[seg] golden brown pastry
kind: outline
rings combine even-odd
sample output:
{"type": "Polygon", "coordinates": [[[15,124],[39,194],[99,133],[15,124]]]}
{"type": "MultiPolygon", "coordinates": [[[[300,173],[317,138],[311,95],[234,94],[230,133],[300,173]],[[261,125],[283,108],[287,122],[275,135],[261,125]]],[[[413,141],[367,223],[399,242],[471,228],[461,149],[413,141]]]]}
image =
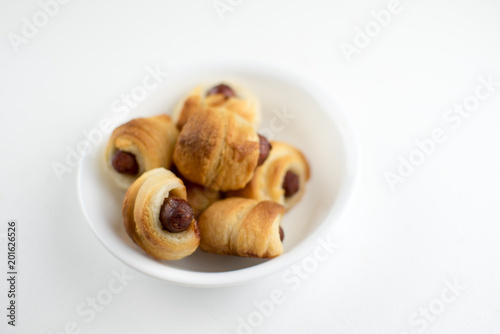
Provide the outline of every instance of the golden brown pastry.
{"type": "Polygon", "coordinates": [[[173,150],[179,134],[178,130],[168,115],[160,115],[155,117],[134,119],[116,128],[109,139],[105,154],[107,169],[110,173],[112,177],[121,188],[126,189],[143,173],[152,169],[160,167],[170,168],[172,161],[173,150]]]}
{"type": "Polygon", "coordinates": [[[271,141],[272,148],[266,161],[256,169],[255,173],[251,181],[241,190],[230,192],[228,196],[236,196],[255,199],[259,201],[266,200],[271,200],[283,205],[287,211],[298,202],[305,192],[305,186],[310,176],[310,169],[307,161],[303,154],[299,150],[288,144],[276,141],[271,141]]]}
{"type": "Polygon", "coordinates": [[[235,113],[247,120],[256,128],[260,122],[261,116],[260,104],[256,96],[251,92],[233,83],[223,83],[215,85],[199,86],[193,89],[186,98],[179,102],[173,112],[173,120],[181,130],[191,115],[196,112],[208,108],[217,108],[222,107],[227,110],[235,113]]]}
{"type": "Polygon", "coordinates": [[[205,251],[218,254],[235,255],[249,257],[272,258],[283,253],[282,238],[279,225],[284,212],[283,206],[271,201],[263,201],[259,202],[255,200],[234,197],[215,202],[202,213],[199,220],[201,239],[200,248],[205,251]]]}
{"type": "Polygon", "coordinates": [[[185,183],[187,194],[187,198],[192,207],[194,212],[195,218],[198,218],[203,211],[212,204],[217,201],[221,198],[220,192],[202,186],[188,181],[184,182],[185,183]]]}
{"type": "Polygon", "coordinates": [[[173,160],[179,172],[188,180],[214,190],[229,191],[243,188],[251,179],[258,164],[263,162],[269,153],[267,140],[256,133],[251,124],[237,115],[224,109],[206,109],[192,115],[180,133],[174,152],[173,160]]]}
{"type": "Polygon", "coordinates": [[[145,251],[156,258],[166,260],[174,260],[183,258],[193,253],[198,247],[200,240],[199,230],[191,207],[187,201],[186,192],[183,182],[170,171],[163,168],[156,168],[145,173],[136,180],[127,191],[123,204],[122,213],[125,227],[129,236],[145,251]]]}

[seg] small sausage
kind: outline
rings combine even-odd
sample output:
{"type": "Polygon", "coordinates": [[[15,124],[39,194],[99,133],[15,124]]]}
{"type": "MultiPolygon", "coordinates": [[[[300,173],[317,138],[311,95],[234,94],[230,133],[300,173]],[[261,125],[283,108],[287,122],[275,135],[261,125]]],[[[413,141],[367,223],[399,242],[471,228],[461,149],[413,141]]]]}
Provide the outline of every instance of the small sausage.
{"type": "Polygon", "coordinates": [[[284,232],[281,226],[279,228],[280,241],[282,242],[284,239],[284,232]]]}
{"type": "Polygon", "coordinates": [[[290,197],[294,195],[299,189],[299,179],[298,175],[288,170],[284,178],[284,180],[282,186],[285,191],[285,197],[290,197]]]}
{"type": "Polygon", "coordinates": [[[138,173],[139,167],[136,160],[135,156],[133,154],[119,150],[117,150],[112,159],[112,164],[115,170],[120,173],[134,175],[138,173]]]}
{"type": "Polygon", "coordinates": [[[263,164],[269,155],[270,151],[272,148],[271,144],[268,141],[265,137],[259,134],[259,155],[257,167],[263,164]]]}
{"type": "Polygon", "coordinates": [[[181,232],[187,229],[190,225],[194,218],[193,210],[191,206],[187,201],[177,197],[170,197],[165,199],[163,204],[160,210],[160,221],[165,229],[170,232],[175,233],[181,232]]]}
{"type": "Polygon", "coordinates": [[[232,88],[227,85],[223,84],[220,84],[212,88],[207,92],[207,96],[213,95],[220,94],[224,95],[225,99],[227,99],[231,97],[235,97],[236,95],[232,88]]]}

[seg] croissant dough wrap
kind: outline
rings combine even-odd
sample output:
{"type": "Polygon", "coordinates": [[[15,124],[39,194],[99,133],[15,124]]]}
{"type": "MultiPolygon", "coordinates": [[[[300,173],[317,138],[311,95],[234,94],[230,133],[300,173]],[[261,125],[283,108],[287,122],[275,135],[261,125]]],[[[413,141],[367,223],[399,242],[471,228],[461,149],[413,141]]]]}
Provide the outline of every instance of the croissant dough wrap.
{"type": "Polygon", "coordinates": [[[265,200],[271,200],[283,205],[287,211],[296,204],[301,198],[305,191],[305,186],[310,177],[310,169],[307,161],[303,154],[297,149],[290,145],[282,142],[271,141],[272,148],[268,157],[264,163],[256,169],[254,176],[250,182],[241,190],[230,192],[229,195],[255,199],[260,201],[265,200]],[[293,195],[289,197],[285,197],[285,191],[282,186],[287,171],[291,171],[299,176],[299,190],[293,195]]]}
{"type": "Polygon", "coordinates": [[[143,173],[149,170],[160,167],[170,168],[172,161],[173,152],[179,133],[179,132],[168,115],[160,115],[155,117],[134,119],[116,128],[113,132],[108,142],[105,155],[107,168],[113,178],[121,188],[126,189],[143,173]],[[117,172],[112,165],[112,159],[117,150],[119,150],[133,154],[139,167],[138,173],[134,175],[124,174],[117,172]]]}
{"type": "Polygon", "coordinates": [[[202,185],[211,189],[224,191],[241,189],[250,181],[257,165],[259,156],[259,137],[251,125],[246,121],[233,113],[223,110],[206,109],[191,116],[189,120],[183,128],[175,147],[173,159],[178,171],[189,181],[202,185]]]}
{"type": "Polygon", "coordinates": [[[229,83],[229,85],[235,93],[235,97],[226,98],[221,94],[211,95],[207,96],[207,92],[216,84],[199,86],[193,89],[186,98],[180,101],[172,113],[174,121],[181,130],[190,116],[200,110],[207,108],[217,108],[222,107],[227,110],[235,113],[247,120],[256,128],[259,124],[261,119],[261,109],[259,101],[253,92],[233,83],[229,83]]]}
{"type": "Polygon", "coordinates": [[[202,213],[199,220],[199,225],[201,236],[200,248],[205,251],[220,254],[245,256],[246,257],[272,258],[282,254],[283,248],[279,233],[279,225],[284,212],[283,206],[271,201],[265,201],[259,202],[255,200],[234,197],[215,202],[202,213]]]}
{"type": "Polygon", "coordinates": [[[199,232],[196,220],[193,219],[187,230],[177,233],[173,233],[169,232],[163,228],[159,218],[161,208],[165,198],[172,196],[176,196],[186,200],[186,190],[182,181],[178,178],[170,171],[163,168],[157,168],[145,173],[134,182],[128,190],[123,203],[122,212],[125,227],[128,234],[138,245],[151,255],[159,259],[170,260],[180,259],[193,253],[198,246],[200,241],[199,232]]]}

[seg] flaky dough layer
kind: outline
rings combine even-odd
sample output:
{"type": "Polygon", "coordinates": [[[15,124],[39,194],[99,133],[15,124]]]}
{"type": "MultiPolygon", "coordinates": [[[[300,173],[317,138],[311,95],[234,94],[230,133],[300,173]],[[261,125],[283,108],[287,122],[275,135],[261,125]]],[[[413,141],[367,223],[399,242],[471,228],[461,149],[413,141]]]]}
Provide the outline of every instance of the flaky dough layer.
{"type": "Polygon", "coordinates": [[[160,210],[165,198],[172,196],[176,196],[186,200],[186,190],[181,179],[177,178],[172,172],[163,168],[156,168],[145,173],[132,184],[126,193],[122,209],[122,214],[125,227],[128,234],[135,242],[149,254],[159,259],[168,260],[177,260],[192,254],[198,247],[200,240],[199,232],[196,220],[193,220],[187,230],[177,233],[172,233],[164,230],[160,221],[160,210]]]}
{"type": "Polygon", "coordinates": [[[251,180],[258,162],[259,152],[259,137],[251,125],[238,115],[222,109],[206,109],[191,116],[189,120],[183,128],[175,147],[173,159],[178,171],[188,180],[214,190],[224,191],[241,189],[251,180]]]}
{"type": "Polygon", "coordinates": [[[284,213],[284,207],[272,201],[265,201],[259,202],[255,200],[234,197],[215,202],[202,213],[199,220],[201,239],[200,248],[205,251],[218,254],[235,255],[247,257],[272,258],[282,254],[283,248],[279,233],[279,225],[284,213]]]}
{"type": "Polygon", "coordinates": [[[219,108],[221,107],[242,117],[252,124],[257,129],[261,119],[261,109],[259,101],[254,93],[234,83],[226,83],[232,88],[237,96],[226,99],[221,94],[206,96],[208,91],[218,84],[204,85],[200,85],[195,88],[182,100],[178,104],[175,108],[172,114],[173,120],[177,125],[180,130],[186,123],[188,118],[193,114],[200,110],[208,108],[219,108]]]}
{"type": "Polygon", "coordinates": [[[179,134],[178,130],[168,115],[160,115],[155,117],[134,119],[116,128],[109,139],[105,154],[106,164],[106,168],[111,176],[121,188],[126,189],[141,175],[145,172],[158,167],[170,168],[172,161],[173,151],[179,134]],[[131,175],[119,173],[113,168],[112,159],[117,150],[125,151],[134,155],[140,169],[136,175],[131,175]]]}
{"type": "Polygon", "coordinates": [[[294,206],[301,198],[305,192],[306,184],[310,177],[310,169],[307,161],[301,151],[286,143],[275,141],[271,142],[272,147],[270,154],[264,164],[257,168],[251,181],[241,190],[230,192],[228,196],[234,196],[250,198],[260,201],[267,200],[271,200],[283,205],[287,211],[294,206]],[[282,186],[287,171],[291,171],[299,176],[299,191],[290,197],[285,197],[285,192],[282,186]]]}

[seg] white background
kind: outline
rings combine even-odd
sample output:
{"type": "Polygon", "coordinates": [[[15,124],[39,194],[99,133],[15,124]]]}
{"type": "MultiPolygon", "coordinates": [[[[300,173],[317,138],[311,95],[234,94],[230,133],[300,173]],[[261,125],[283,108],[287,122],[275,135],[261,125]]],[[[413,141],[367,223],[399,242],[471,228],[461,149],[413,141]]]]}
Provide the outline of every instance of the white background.
{"type": "MultiPolygon", "coordinates": [[[[402,11],[349,63],[340,50],[341,42],[352,44],[356,27],[362,28],[372,20],[370,12],[386,8],[388,1],[243,1],[220,19],[210,0],[188,1],[120,1],[74,0],[60,7],[59,12],[16,54],[7,37],[8,32],[20,34],[24,16],[29,18],[40,9],[37,1],[0,1],[0,164],[0,233],[6,234],[7,219],[17,219],[20,225],[19,246],[18,326],[11,329],[2,310],[0,332],[17,333],[70,333],[64,327],[74,322],[81,333],[238,333],[239,322],[257,310],[253,303],[269,299],[272,289],[284,290],[285,301],[259,326],[245,332],[266,333],[418,333],[423,327],[410,324],[409,317],[439,299],[448,279],[466,287],[427,327],[424,333],[500,333],[500,175],[500,131],[500,86],[457,130],[442,120],[446,110],[474,93],[479,77],[491,74],[500,82],[500,4],[497,0],[459,1],[401,0],[402,11]],[[341,247],[299,284],[298,289],[283,280],[284,271],[242,286],[214,289],[181,288],[143,275],[115,260],[98,241],[83,218],[76,194],[76,171],[64,175],[61,183],[51,168],[53,161],[64,162],[67,146],[73,148],[110,108],[111,101],[138,83],[145,74],[145,67],[158,65],[167,70],[198,60],[254,60],[303,73],[328,90],[349,114],[360,145],[362,160],[360,185],[344,218],[336,223],[336,238],[341,247]],[[384,172],[397,170],[399,155],[407,157],[416,149],[415,140],[427,139],[438,126],[446,130],[447,140],[393,192],[384,180],[384,172]],[[123,270],[135,278],[90,321],[76,312],[78,306],[107,288],[115,270],[123,270]]],[[[7,305],[7,283],[1,278],[0,309],[7,305]]],[[[2,269],[6,260],[5,234],[0,240],[2,269]]]]}

